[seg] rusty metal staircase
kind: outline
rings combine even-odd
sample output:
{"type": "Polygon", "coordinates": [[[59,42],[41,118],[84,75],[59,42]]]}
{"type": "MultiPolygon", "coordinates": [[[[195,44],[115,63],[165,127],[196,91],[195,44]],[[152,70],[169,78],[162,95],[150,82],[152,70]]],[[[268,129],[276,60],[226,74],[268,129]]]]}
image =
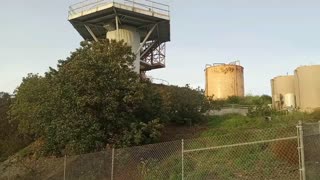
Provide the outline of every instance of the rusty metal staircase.
{"type": "Polygon", "coordinates": [[[165,42],[162,42],[158,40],[153,40],[146,42],[141,51],[140,54],[141,63],[140,63],[142,72],[143,71],[148,71],[153,69],[164,68],[165,66],[165,42]]]}

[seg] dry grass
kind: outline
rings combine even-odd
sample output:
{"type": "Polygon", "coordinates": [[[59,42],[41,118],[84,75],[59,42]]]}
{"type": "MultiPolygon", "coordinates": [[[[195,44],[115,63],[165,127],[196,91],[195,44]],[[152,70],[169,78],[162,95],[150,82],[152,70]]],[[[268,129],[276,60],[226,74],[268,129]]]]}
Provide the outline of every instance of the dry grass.
{"type": "Polygon", "coordinates": [[[277,158],[287,162],[292,165],[296,165],[299,164],[299,160],[298,151],[297,146],[298,148],[297,140],[292,140],[288,141],[280,141],[273,143],[272,142],[271,148],[272,152],[277,158]]]}

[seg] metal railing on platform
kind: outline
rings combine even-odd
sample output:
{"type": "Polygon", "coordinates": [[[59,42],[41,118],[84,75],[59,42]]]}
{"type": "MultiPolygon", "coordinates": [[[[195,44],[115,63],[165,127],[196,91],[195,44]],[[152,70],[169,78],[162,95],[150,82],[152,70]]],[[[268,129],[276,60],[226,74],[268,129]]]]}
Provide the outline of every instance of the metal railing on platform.
{"type": "Polygon", "coordinates": [[[168,4],[160,3],[155,1],[147,0],[86,0],[69,6],[69,16],[86,11],[88,10],[97,8],[103,6],[107,4],[116,3],[121,5],[125,5],[133,8],[137,8],[161,14],[168,15],[169,17],[170,12],[170,8],[168,4]]]}

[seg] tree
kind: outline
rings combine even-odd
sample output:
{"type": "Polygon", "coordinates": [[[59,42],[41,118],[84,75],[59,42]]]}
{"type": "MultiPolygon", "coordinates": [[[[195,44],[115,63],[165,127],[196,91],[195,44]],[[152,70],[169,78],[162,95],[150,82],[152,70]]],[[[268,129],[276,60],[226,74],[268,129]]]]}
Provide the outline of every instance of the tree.
{"type": "Polygon", "coordinates": [[[167,86],[159,85],[158,90],[161,95],[164,102],[164,109],[167,113],[168,120],[175,123],[182,124],[190,124],[198,122],[204,119],[204,113],[215,106],[214,101],[212,101],[205,96],[203,91],[199,89],[197,90],[191,89],[188,84],[184,87],[172,86],[167,86]]]}
{"type": "Polygon", "coordinates": [[[272,97],[271,97],[267,95],[264,95],[260,96],[251,96],[254,97],[252,101],[254,106],[250,107],[249,109],[248,116],[252,117],[263,116],[271,116],[273,112],[272,108],[268,105],[272,103],[272,97]]]}
{"type": "Polygon", "coordinates": [[[20,133],[26,134],[32,139],[36,138],[43,133],[43,127],[41,123],[43,116],[45,104],[47,104],[48,99],[52,93],[50,84],[48,83],[47,79],[36,74],[31,74],[31,73],[26,76],[28,77],[23,78],[22,82],[18,89],[15,92],[16,96],[15,100],[12,105],[10,112],[13,122],[17,122],[20,133]]]}
{"type": "Polygon", "coordinates": [[[11,101],[10,95],[9,94],[4,92],[0,92],[0,140],[4,141],[8,136],[11,132],[11,130],[8,115],[8,111],[11,101]]]}
{"type": "MultiPolygon", "coordinates": [[[[4,92],[0,92],[0,120],[5,121],[3,120],[7,119],[7,114],[9,107],[11,101],[10,94],[4,92]]],[[[1,124],[3,124],[2,122],[1,124]]]]}
{"type": "Polygon", "coordinates": [[[189,87],[165,86],[158,86],[140,80],[138,75],[132,69],[135,56],[130,48],[121,42],[102,40],[98,42],[82,42],[80,47],[65,60],[58,61],[57,69],[52,68],[43,76],[29,74],[16,91],[16,99],[12,105],[10,112],[14,121],[19,123],[19,132],[27,135],[35,140],[41,138],[44,142],[43,151],[48,154],[81,153],[96,151],[105,148],[106,144],[111,144],[119,147],[149,143],[158,141],[162,124],[169,122],[181,124],[191,124],[202,120],[206,111],[215,104],[205,97],[202,89],[194,90],[189,87]]]}
{"type": "MultiPolygon", "coordinates": [[[[11,111],[14,117],[19,123],[19,127],[20,131],[36,137],[43,137],[45,142],[45,152],[59,154],[64,150],[71,153],[80,153],[93,151],[102,149],[107,144],[117,144],[125,146],[124,142],[131,144],[128,133],[139,133],[131,129],[143,128],[154,125],[153,131],[157,131],[160,127],[154,124],[154,120],[159,113],[157,113],[141,118],[141,104],[145,104],[144,100],[146,84],[140,82],[137,74],[132,69],[135,56],[129,47],[120,42],[102,40],[99,42],[82,42],[80,47],[65,60],[59,60],[57,69],[50,68],[50,71],[46,73],[45,77],[41,77],[36,75],[30,75],[25,79],[16,92],[16,101],[12,106],[11,111]],[[125,136],[123,132],[127,132],[125,136]]],[[[140,139],[138,143],[136,138],[134,144],[143,143],[144,139],[140,139]]],[[[157,139],[153,136],[147,136],[152,138],[157,139]]],[[[149,133],[158,134],[153,132],[149,133]]]]}
{"type": "Polygon", "coordinates": [[[0,161],[4,160],[9,156],[11,155],[21,148],[25,146],[29,143],[29,140],[17,133],[17,123],[13,122],[10,120],[9,109],[13,99],[9,93],[1,92],[0,93],[0,161]]]}

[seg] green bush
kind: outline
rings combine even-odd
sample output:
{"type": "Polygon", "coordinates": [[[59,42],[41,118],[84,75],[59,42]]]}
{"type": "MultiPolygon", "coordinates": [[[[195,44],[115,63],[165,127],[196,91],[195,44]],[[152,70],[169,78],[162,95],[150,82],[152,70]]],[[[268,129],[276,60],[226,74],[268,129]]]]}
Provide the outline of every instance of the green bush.
{"type": "Polygon", "coordinates": [[[135,57],[130,47],[121,42],[102,40],[98,42],[82,42],[80,47],[65,60],[59,60],[57,69],[50,68],[50,71],[46,73],[44,77],[37,75],[31,74],[24,78],[22,83],[16,91],[16,99],[12,105],[11,112],[14,121],[18,123],[20,132],[27,134],[35,139],[42,137],[44,140],[44,152],[48,154],[54,154],[59,155],[63,153],[83,153],[100,150],[105,148],[106,144],[118,144],[125,145],[149,143],[155,141],[158,137],[160,121],[152,121],[156,119],[161,119],[163,114],[160,107],[162,102],[161,98],[145,83],[140,83],[139,77],[132,69],[133,64],[135,57]]]}
{"type": "Polygon", "coordinates": [[[191,89],[187,84],[185,87],[171,86],[158,85],[154,85],[162,97],[164,103],[163,111],[165,111],[167,119],[172,123],[192,125],[193,124],[202,121],[206,117],[202,115],[210,109],[215,108],[216,104],[205,96],[203,91],[199,89],[191,89]]]}
{"type": "Polygon", "coordinates": [[[254,106],[259,105],[259,106],[263,105],[267,105],[272,103],[272,99],[271,96],[267,95],[256,96],[248,95],[244,97],[232,96],[229,97],[225,100],[224,101],[225,104],[234,104],[245,105],[254,106]]]}
{"type": "Polygon", "coordinates": [[[320,121],[320,108],[316,109],[310,114],[313,119],[320,121]]]}

